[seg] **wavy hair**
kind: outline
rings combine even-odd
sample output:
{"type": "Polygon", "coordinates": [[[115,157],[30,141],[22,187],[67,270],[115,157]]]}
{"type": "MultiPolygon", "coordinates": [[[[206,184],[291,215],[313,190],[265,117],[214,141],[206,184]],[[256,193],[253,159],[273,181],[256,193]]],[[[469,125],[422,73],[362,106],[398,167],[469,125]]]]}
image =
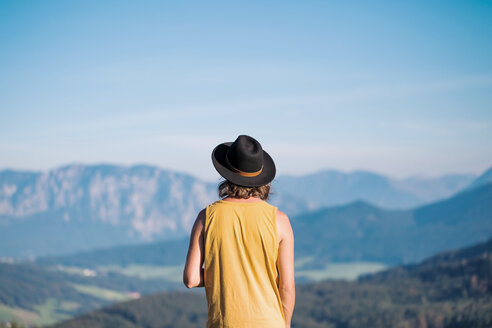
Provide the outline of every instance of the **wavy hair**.
{"type": "Polygon", "coordinates": [[[242,198],[246,199],[250,197],[258,197],[263,200],[268,200],[269,196],[271,192],[271,183],[257,187],[250,187],[240,186],[233,183],[228,180],[225,180],[219,184],[218,189],[218,194],[220,198],[230,197],[237,198],[242,198]]]}

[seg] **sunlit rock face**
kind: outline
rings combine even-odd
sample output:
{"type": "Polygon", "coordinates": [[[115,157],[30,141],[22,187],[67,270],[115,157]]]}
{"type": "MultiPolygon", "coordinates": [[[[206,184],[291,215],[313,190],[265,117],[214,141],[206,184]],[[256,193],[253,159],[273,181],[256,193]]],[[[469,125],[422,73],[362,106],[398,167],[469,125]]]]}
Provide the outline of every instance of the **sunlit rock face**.
{"type": "Polygon", "coordinates": [[[7,170],[0,172],[0,222],[4,229],[23,221],[46,220],[47,225],[54,220],[60,220],[67,224],[78,225],[83,224],[84,229],[90,229],[90,223],[96,223],[95,228],[102,224],[106,227],[114,227],[124,231],[131,240],[147,241],[185,236],[190,230],[198,212],[209,203],[217,199],[216,185],[204,182],[191,176],[161,169],[156,167],[143,165],[127,167],[112,165],[74,165],[65,166],[45,172],[23,172],[7,170]]]}

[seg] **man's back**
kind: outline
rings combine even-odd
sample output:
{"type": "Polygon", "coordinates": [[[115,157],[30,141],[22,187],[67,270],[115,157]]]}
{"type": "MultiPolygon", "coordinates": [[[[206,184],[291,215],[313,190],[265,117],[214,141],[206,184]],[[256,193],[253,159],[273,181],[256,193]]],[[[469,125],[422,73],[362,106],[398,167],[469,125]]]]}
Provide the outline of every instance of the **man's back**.
{"type": "Polygon", "coordinates": [[[278,273],[276,267],[279,243],[276,220],[277,214],[277,208],[264,201],[250,203],[232,202],[220,200],[206,207],[206,215],[203,234],[204,242],[204,283],[209,309],[207,327],[259,327],[284,328],[285,324],[281,298],[278,288],[278,273]]]}

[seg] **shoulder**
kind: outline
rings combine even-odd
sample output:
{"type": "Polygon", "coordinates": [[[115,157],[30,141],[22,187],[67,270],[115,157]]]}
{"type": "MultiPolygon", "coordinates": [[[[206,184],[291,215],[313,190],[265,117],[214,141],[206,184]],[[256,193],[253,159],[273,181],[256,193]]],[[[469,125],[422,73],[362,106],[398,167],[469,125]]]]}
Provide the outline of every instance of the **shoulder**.
{"type": "Polygon", "coordinates": [[[220,199],[209,204],[204,208],[202,210],[204,215],[206,215],[206,212],[209,210],[214,209],[221,206],[222,204],[220,199]]]}
{"type": "Polygon", "coordinates": [[[199,213],[198,212],[197,219],[204,219],[206,215],[207,208],[203,208],[199,213]]]}
{"type": "Polygon", "coordinates": [[[292,230],[289,217],[283,212],[277,209],[277,215],[276,219],[277,227],[277,232],[279,237],[279,241],[285,238],[292,233],[292,230]]]}
{"type": "Polygon", "coordinates": [[[206,213],[207,208],[203,208],[198,214],[196,219],[194,223],[194,228],[200,228],[204,226],[205,225],[206,213]]]}
{"type": "Polygon", "coordinates": [[[289,219],[287,215],[283,212],[281,210],[277,209],[277,220],[279,220],[283,222],[288,221],[289,221],[289,219]]]}

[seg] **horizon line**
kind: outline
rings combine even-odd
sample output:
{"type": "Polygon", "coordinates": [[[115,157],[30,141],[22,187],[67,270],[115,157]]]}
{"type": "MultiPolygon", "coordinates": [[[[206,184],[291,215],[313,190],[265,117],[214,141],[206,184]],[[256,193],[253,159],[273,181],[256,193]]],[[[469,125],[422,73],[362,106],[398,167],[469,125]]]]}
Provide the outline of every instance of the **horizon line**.
{"type": "MultiPolygon", "coordinates": [[[[66,167],[75,166],[95,167],[96,166],[111,166],[127,168],[131,168],[141,166],[147,166],[171,172],[190,176],[198,180],[209,182],[216,182],[211,179],[205,179],[189,172],[146,162],[136,162],[132,164],[127,164],[107,161],[93,162],[70,161],[63,164],[56,165],[46,169],[15,168],[8,166],[0,167],[0,173],[6,171],[12,171],[28,173],[43,173],[58,170],[66,167]]],[[[421,173],[416,173],[400,177],[372,170],[361,168],[346,170],[329,167],[300,174],[301,173],[282,173],[277,175],[276,178],[281,176],[296,177],[305,177],[310,175],[314,175],[326,172],[335,172],[349,175],[359,173],[366,173],[378,175],[390,179],[390,180],[401,181],[414,178],[427,179],[436,179],[456,175],[467,175],[476,178],[480,176],[492,168],[492,163],[489,167],[479,173],[473,172],[452,172],[435,175],[429,175],[421,173]]]]}

